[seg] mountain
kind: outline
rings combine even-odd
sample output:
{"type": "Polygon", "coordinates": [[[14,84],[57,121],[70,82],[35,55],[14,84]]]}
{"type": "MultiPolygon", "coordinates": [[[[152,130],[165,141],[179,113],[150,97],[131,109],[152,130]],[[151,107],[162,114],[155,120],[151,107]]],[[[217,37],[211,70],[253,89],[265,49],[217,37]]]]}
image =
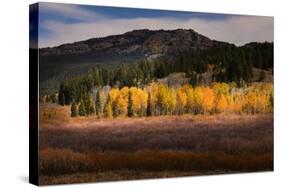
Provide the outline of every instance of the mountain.
{"type": "Polygon", "coordinates": [[[40,49],[40,61],[59,61],[67,59],[73,62],[82,62],[80,61],[89,62],[122,59],[124,60],[138,57],[139,58],[153,58],[161,56],[172,55],[187,52],[191,50],[206,49],[220,45],[227,45],[227,43],[219,42],[208,38],[198,33],[191,29],[187,30],[182,29],[172,30],[149,30],[146,29],[142,30],[135,30],[119,35],[115,35],[102,38],[95,38],[84,41],[61,45],[57,47],[40,49]]]}
{"type": "MultiPolygon", "coordinates": [[[[262,44],[253,42],[241,47],[237,47],[230,43],[212,40],[207,37],[202,35],[191,29],[187,30],[183,29],[169,30],[152,30],[145,29],[130,31],[120,35],[114,35],[101,38],[94,38],[86,40],[58,46],[39,49],[39,53],[40,63],[39,67],[40,71],[40,93],[51,93],[57,91],[60,83],[64,80],[90,72],[95,67],[100,66],[108,68],[117,67],[127,63],[131,65],[137,62],[144,60],[152,61],[165,58],[173,61],[180,56],[185,56],[184,64],[177,63],[178,68],[174,70],[181,70],[184,68],[187,75],[192,71],[204,73],[208,64],[216,65],[216,70],[220,77],[226,77],[223,72],[227,67],[229,71],[227,74],[236,74],[237,71],[232,72],[237,66],[242,75],[242,69],[247,68],[248,73],[250,70],[246,67],[253,66],[260,68],[267,69],[269,63],[271,67],[271,62],[263,61],[261,56],[265,56],[272,61],[272,68],[273,66],[272,43],[268,44],[262,44]],[[233,58],[238,59],[240,55],[243,59],[233,63],[233,58]],[[220,60],[223,61],[229,58],[229,62],[217,64],[220,60]],[[245,66],[238,66],[241,60],[241,64],[250,64],[245,66]],[[242,49],[243,53],[240,52],[242,49]]],[[[167,75],[168,71],[163,69],[174,69],[174,65],[159,65],[157,74],[160,78],[167,75]]],[[[237,79],[235,75],[232,75],[227,81],[237,79]]],[[[117,78],[112,78],[115,82],[117,78]]]]}

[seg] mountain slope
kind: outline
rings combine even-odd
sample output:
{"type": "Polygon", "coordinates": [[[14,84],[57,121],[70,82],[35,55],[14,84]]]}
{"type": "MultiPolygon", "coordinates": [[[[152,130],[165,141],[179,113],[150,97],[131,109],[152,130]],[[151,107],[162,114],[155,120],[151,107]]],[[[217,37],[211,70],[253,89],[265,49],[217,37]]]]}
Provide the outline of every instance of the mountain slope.
{"type": "Polygon", "coordinates": [[[71,62],[80,61],[78,62],[85,61],[89,62],[96,61],[102,61],[106,59],[118,58],[139,57],[141,58],[146,57],[153,57],[167,55],[172,55],[181,52],[187,52],[191,50],[206,49],[227,43],[224,43],[212,40],[190,29],[191,30],[176,29],[178,30],[135,30],[119,35],[110,36],[102,38],[95,38],[84,41],[67,44],[52,48],[46,48],[40,49],[40,53],[41,61],[46,61],[51,60],[58,61],[64,58],[70,59],[69,56],[71,56],[71,62]]]}
{"type": "MultiPolygon", "coordinates": [[[[109,36],[101,38],[94,38],[87,40],[69,44],[65,44],[51,48],[43,48],[39,50],[40,66],[40,93],[51,93],[57,91],[61,81],[90,72],[95,67],[102,67],[106,69],[120,66],[127,63],[131,64],[143,60],[156,61],[160,58],[168,59],[172,62],[181,56],[185,57],[185,67],[178,67],[177,70],[188,72],[197,71],[202,72],[208,64],[216,64],[219,59],[229,59],[230,56],[235,56],[244,55],[244,50],[247,63],[256,67],[266,69],[270,63],[262,61],[259,56],[266,56],[268,60],[273,57],[271,53],[272,44],[250,43],[242,47],[236,47],[235,45],[210,39],[202,35],[191,29],[187,30],[182,29],[172,30],[143,30],[133,30],[120,35],[109,36]],[[203,52],[204,58],[199,54],[203,52]],[[188,57],[192,56],[193,61],[188,57]],[[189,70],[181,70],[184,68],[189,70]]],[[[217,66],[219,70],[223,70],[231,65],[231,61],[217,66]]],[[[161,77],[167,74],[161,70],[158,75],[161,77]]],[[[173,64],[169,66],[173,69],[173,64]]],[[[234,68],[238,65],[233,64],[234,68]]],[[[177,66],[181,66],[179,62],[177,66]]],[[[232,70],[231,66],[228,70],[232,70]]]]}

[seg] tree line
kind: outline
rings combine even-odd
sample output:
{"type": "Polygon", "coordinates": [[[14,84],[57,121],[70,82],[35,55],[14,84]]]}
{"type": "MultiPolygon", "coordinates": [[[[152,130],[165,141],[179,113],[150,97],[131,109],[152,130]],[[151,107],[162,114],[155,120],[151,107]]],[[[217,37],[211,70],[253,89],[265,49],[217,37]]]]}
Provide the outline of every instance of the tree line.
{"type": "Polygon", "coordinates": [[[199,86],[193,87],[190,85],[185,85],[177,87],[169,87],[165,84],[152,83],[144,88],[133,87],[113,88],[108,89],[103,88],[99,88],[94,95],[90,95],[85,99],[78,103],[74,102],[71,105],[71,117],[92,115],[96,115],[99,117],[106,117],[110,118],[115,117],[133,117],[152,116],[167,115],[198,114],[231,113],[246,113],[251,114],[272,112],[273,108],[273,89],[272,84],[266,83],[257,83],[245,88],[237,88],[235,83],[228,84],[226,83],[214,83],[210,86],[199,86]]]}
{"type": "MultiPolygon", "coordinates": [[[[251,83],[252,73],[252,67],[263,69],[273,70],[273,43],[266,43],[253,43],[239,47],[232,45],[224,45],[205,50],[198,50],[170,57],[162,57],[152,60],[145,60],[134,63],[123,64],[116,66],[98,65],[87,74],[63,81],[60,85],[58,94],[53,94],[40,97],[40,101],[49,102],[57,102],[61,105],[72,105],[73,116],[80,115],[88,115],[93,114],[117,117],[118,116],[134,116],[157,115],[191,113],[210,113],[222,111],[224,104],[232,104],[240,96],[256,99],[257,96],[236,92],[235,95],[227,93],[218,95],[212,86],[198,86],[198,75],[207,72],[212,72],[212,82],[221,83],[227,88],[228,92],[234,89],[238,91],[244,85],[240,83],[251,83]],[[188,84],[176,88],[173,86],[157,83],[157,79],[165,77],[174,72],[183,72],[190,80],[188,84]],[[213,101],[211,107],[207,107],[208,101],[213,101]],[[233,87],[231,83],[237,83],[237,87],[233,87]],[[203,97],[208,99],[205,103],[203,97]],[[198,102],[192,103],[193,99],[198,102]]],[[[246,110],[246,106],[240,108],[241,112],[258,112],[261,110],[246,110]]],[[[265,95],[262,101],[270,101],[270,95],[265,95]]],[[[234,110],[229,110],[231,105],[228,105],[227,111],[236,111],[234,110]]],[[[260,74],[261,82],[265,75],[260,74]]],[[[251,87],[242,90],[248,91],[251,87]]]]}
{"type": "MultiPolygon", "coordinates": [[[[190,52],[182,53],[175,55],[160,57],[153,60],[143,60],[136,63],[120,63],[120,65],[97,65],[86,75],[75,78],[78,80],[70,79],[70,82],[80,82],[87,88],[95,86],[102,86],[106,85],[122,87],[126,86],[131,87],[131,86],[142,87],[160,78],[163,78],[174,72],[184,72],[187,78],[191,78],[190,84],[194,86],[198,85],[198,79],[196,75],[211,71],[213,75],[212,82],[235,82],[240,86],[242,82],[250,82],[253,75],[252,69],[253,67],[266,70],[273,69],[273,43],[252,43],[241,47],[237,47],[233,45],[224,45],[204,50],[191,50],[190,52]]],[[[60,85],[71,85],[65,81],[60,85]]],[[[71,88],[71,90],[76,90],[75,88],[71,88]]]]}
{"type": "MultiPolygon", "coordinates": [[[[87,98],[87,94],[95,87],[101,87],[106,85],[119,88],[126,87],[137,87],[142,88],[151,83],[152,82],[157,82],[157,79],[165,77],[174,72],[184,72],[187,78],[190,78],[189,84],[196,87],[199,83],[198,73],[200,75],[205,72],[212,72],[212,82],[227,82],[225,83],[235,82],[238,86],[242,86],[242,83],[250,83],[253,75],[252,70],[253,67],[264,69],[273,69],[273,43],[255,43],[239,47],[230,45],[217,47],[207,50],[198,50],[183,54],[180,54],[175,57],[171,58],[164,57],[149,61],[148,60],[144,60],[137,63],[125,64],[118,66],[99,65],[87,74],[63,81],[60,85],[58,94],[59,104],[64,105],[64,104],[68,105],[74,102],[78,103],[87,98]]],[[[262,81],[266,75],[260,74],[260,80],[262,81]]]]}

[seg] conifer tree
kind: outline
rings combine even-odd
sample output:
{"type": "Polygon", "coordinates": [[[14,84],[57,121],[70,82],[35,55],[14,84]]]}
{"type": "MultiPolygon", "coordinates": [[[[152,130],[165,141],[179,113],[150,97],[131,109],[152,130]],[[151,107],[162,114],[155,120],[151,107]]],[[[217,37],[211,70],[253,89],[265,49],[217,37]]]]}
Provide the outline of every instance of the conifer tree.
{"type": "Polygon", "coordinates": [[[151,101],[150,103],[151,99],[151,95],[152,94],[148,93],[147,107],[147,113],[146,111],[147,115],[147,116],[151,116],[152,115],[151,112],[151,107],[150,109],[151,103],[150,105],[151,101]]]}
{"type": "Polygon", "coordinates": [[[95,104],[96,108],[96,115],[99,115],[100,113],[101,105],[100,92],[98,89],[96,96],[96,101],[95,102],[96,106],[95,104]]]}
{"type": "Polygon", "coordinates": [[[261,71],[259,77],[259,81],[261,82],[265,81],[266,77],[265,72],[263,71],[261,71]]]}
{"type": "Polygon", "coordinates": [[[89,108],[89,114],[95,114],[95,107],[92,103],[89,108]]]}
{"type": "Polygon", "coordinates": [[[128,100],[128,117],[132,117],[134,115],[133,110],[133,106],[132,95],[131,91],[129,91],[128,100]]]}
{"type": "Polygon", "coordinates": [[[113,117],[112,106],[112,102],[109,94],[107,101],[106,106],[105,104],[104,112],[106,117],[111,118],[113,117]]]}
{"type": "Polygon", "coordinates": [[[64,86],[65,85],[61,84],[59,90],[59,94],[58,99],[59,97],[58,103],[61,105],[65,105],[65,101],[64,90],[64,86]]]}
{"type": "Polygon", "coordinates": [[[79,115],[81,116],[85,116],[86,114],[85,106],[83,100],[82,100],[79,106],[79,115]]]}
{"type": "Polygon", "coordinates": [[[72,103],[71,108],[71,117],[77,117],[78,116],[78,112],[77,105],[74,103],[72,103]]]}
{"type": "Polygon", "coordinates": [[[85,100],[84,101],[86,102],[84,102],[86,114],[89,115],[93,112],[90,112],[93,110],[91,109],[92,103],[91,96],[89,94],[85,96],[85,100]]]}

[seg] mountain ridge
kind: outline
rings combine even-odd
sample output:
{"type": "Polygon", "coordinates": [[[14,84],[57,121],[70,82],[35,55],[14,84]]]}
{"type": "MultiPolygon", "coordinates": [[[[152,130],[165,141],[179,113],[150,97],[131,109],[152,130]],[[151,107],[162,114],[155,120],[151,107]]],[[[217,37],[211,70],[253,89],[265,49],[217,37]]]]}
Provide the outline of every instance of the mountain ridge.
{"type": "Polygon", "coordinates": [[[220,45],[234,45],[229,43],[210,39],[207,37],[191,29],[159,30],[154,30],[143,29],[139,30],[132,30],[119,35],[114,35],[98,38],[93,38],[77,42],[64,44],[54,47],[40,48],[40,55],[43,59],[49,56],[63,56],[67,55],[78,56],[89,56],[92,60],[98,59],[103,56],[137,56],[146,58],[152,56],[174,55],[174,54],[187,52],[191,50],[206,49],[220,45]]]}

